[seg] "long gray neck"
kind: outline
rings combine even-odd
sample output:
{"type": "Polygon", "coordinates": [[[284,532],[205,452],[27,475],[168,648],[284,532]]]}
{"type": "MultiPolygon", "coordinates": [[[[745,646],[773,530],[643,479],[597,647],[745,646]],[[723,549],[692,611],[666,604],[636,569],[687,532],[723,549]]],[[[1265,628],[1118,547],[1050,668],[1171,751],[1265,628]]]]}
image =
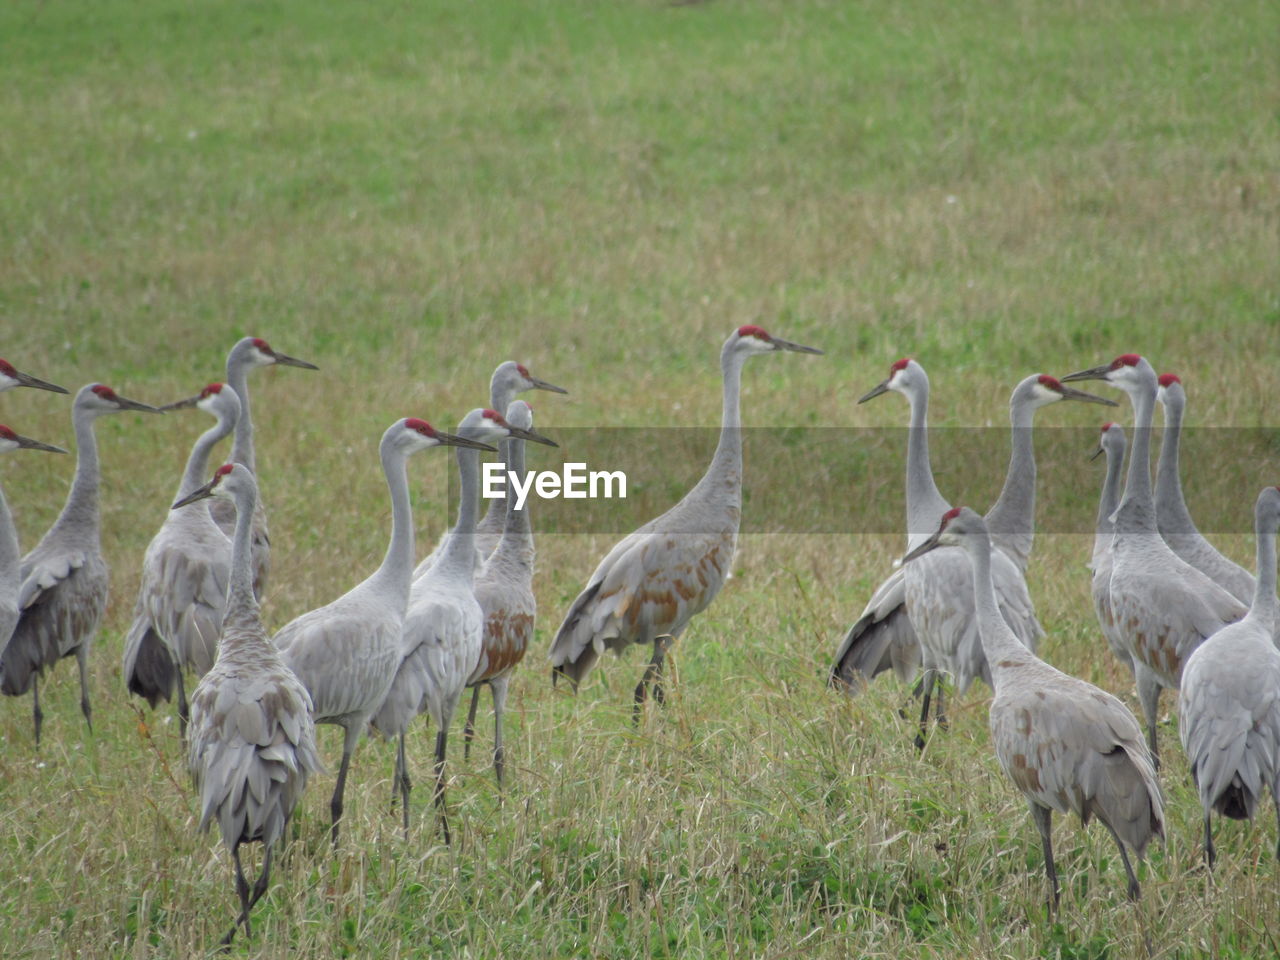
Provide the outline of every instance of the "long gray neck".
{"type": "Polygon", "coordinates": [[[1277,599],[1276,538],[1276,530],[1273,525],[1270,530],[1259,532],[1257,539],[1256,555],[1257,577],[1254,596],[1251,608],[1247,617],[1260,620],[1274,632],[1277,625],[1277,615],[1280,610],[1277,599]]]}
{"type": "Polygon", "coordinates": [[[1130,451],[1130,458],[1125,489],[1118,512],[1123,517],[1124,532],[1157,533],[1155,507],[1152,497],[1150,473],[1150,438],[1155,398],[1154,386],[1143,383],[1131,394],[1135,415],[1134,436],[1130,451]]]}
{"type": "Polygon", "coordinates": [[[747,355],[727,348],[722,352],[721,361],[723,385],[722,424],[717,446],[710,465],[695,489],[705,495],[716,491],[734,506],[740,506],[742,467],[742,433],[740,413],[740,387],[742,371],[747,355]]]}
{"type": "Polygon", "coordinates": [[[929,390],[927,379],[919,390],[908,394],[910,409],[910,425],[908,434],[906,490],[908,537],[909,546],[913,546],[936,530],[942,515],[951,507],[938,491],[934,481],[928,450],[927,421],[929,390]]]}
{"type": "MultiPolygon", "coordinates": [[[[501,495],[489,500],[485,515],[479,527],[496,530],[500,527],[507,512],[508,496],[508,485],[504,482],[501,495]]],[[[491,381],[491,391],[490,398],[491,408],[505,416],[509,405],[514,399],[517,392],[508,382],[491,381]]],[[[504,441],[508,448],[516,441],[504,441]]],[[[508,463],[507,470],[513,469],[508,463]]],[[[500,454],[499,459],[503,459],[500,454]]]]}
{"type": "Polygon", "coordinates": [[[15,525],[2,490],[0,488],[0,584],[11,585],[17,591],[21,553],[15,525]]]}
{"type": "Polygon", "coordinates": [[[190,454],[175,497],[175,501],[183,498],[205,483],[204,479],[208,474],[208,460],[213,447],[232,431],[232,419],[220,413],[216,424],[201,434],[194,444],[190,454]]]}
{"type": "Polygon", "coordinates": [[[982,534],[968,534],[966,538],[965,548],[972,562],[974,581],[975,611],[983,650],[994,676],[998,673],[1002,665],[1007,662],[1025,662],[1033,657],[1013,634],[999,610],[991,570],[991,545],[989,536],[982,534]]]}
{"type": "Polygon", "coordinates": [[[1098,510],[1096,530],[1101,534],[1110,534],[1115,529],[1111,517],[1118,505],[1121,491],[1120,486],[1124,448],[1120,446],[1113,447],[1106,447],[1106,473],[1098,510]]]}
{"type": "MultiPolygon", "coordinates": [[[[503,535],[499,543],[498,550],[521,547],[526,548],[531,547],[533,542],[529,509],[530,500],[526,499],[524,509],[517,510],[515,506],[515,498],[508,498],[503,535]]],[[[525,441],[513,438],[503,442],[506,446],[505,457],[507,468],[523,479],[525,468],[525,441]]]]}
{"type": "Polygon", "coordinates": [[[79,408],[72,417],[77,446],[77,467],[71,491],[60,515],[55,523],[55,527],[74,527],[86,547],[90,539],[95,546],[99,541],[99,491],[100,469],[94,426],[95,414],[79,408]]]}
{"type": "Polygon", "coordinates": [[[472,448],[458,447],[456,453],[460,477],[460,504],[457,522],[449,538],[443,554],[437,564],[441,570],[464,576],[469,581],[473,578],[475,555],[474,534],[476,523],[479,488],[479,451],[472,448]]]}
{"type": "Polygon", "coordinates": [[[232,449],[231,459],[246,466],[256,475],[256,463],[251,412],[251,405],[247,382],[248,365],[243,363],[229,363],[227,367],[227,382],[237,394],[240,400],[240,415],[236,423],[232,449]]]}
{"type": "Polygon", "coordinates": [[[414,564],[414,550],[415,540],[407,475],[406,454],[389,446],[379,452],[389,492],[392,509],[392,529],[388,547],[381,564],[373,576],[379,580],[386,583],[407,598],[409,592],[414,564]]]}
{"type": "Polygon", "coordinates": [[[986,516],[988,527],[992,534],[1000,533],[1029,539],[1033,535],[1036,488],[1036,468],[1032,433],[1035,407],[1025,400],[1020,400],[1010,406],[1011,436],[1012,450],[1007,473],[1000,495],[986,516]]]}
{"type": "Polygon", "coordinates": [[[253,571],[252,542],[253,516],[256,499],[254,491],[246,487],[238,490],[235,498],[236,522],[232,543],[232,556],[226,608],[224,614],[224,640],[229,640],[242,631],[260,627],[261,621],[259,608],[253,589],[254,576],[253,571]]]}
{"type": "Polygon", "coordinates": [[[1168,400],[1163,406],[1164,410],[1165,426],[1156,473],[1155,494],[1156,512],[1161,533],[1189,534],[1198,532],[1186,506],[1180,483],[1179,452],[1183,407],[1175,400],[1168,400]]]}

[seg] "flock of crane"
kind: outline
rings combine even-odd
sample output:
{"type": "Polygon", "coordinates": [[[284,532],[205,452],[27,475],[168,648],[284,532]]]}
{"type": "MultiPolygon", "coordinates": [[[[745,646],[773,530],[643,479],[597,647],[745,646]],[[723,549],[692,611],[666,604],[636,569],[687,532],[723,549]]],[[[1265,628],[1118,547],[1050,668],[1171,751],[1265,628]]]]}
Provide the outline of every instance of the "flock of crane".
{"type": "MultiPolygon", "coordinates": [[[[1280,660],[1275,545],[1280,519],[1280,488],[1266,487],[1256,500],[1257,579],[1223,557],[1197,531],[1181,495],[1177,451],[1185,397],[1178,379],[1127,353],[1109,364],[1060,378],[1034,374],[1017,385],[1010,400],[1013,446],[1005,487],[986,516],[947,503],[933,481],[927,438],[928,379],[921,364],[905,358],[861,402],[893,390],[910,403],[906,478],[907,554],[875,593],[838,648],[829,682],[851,693],[890,668],[906,683],[921,675],[918,745],[923,747],[931,707],[943,719],[940,674],[950,675],[959,696],[979,677],[994,689],[989,725],[999,765],[1026,798],[1041,839],[1052,905],[1060,898],[1049,830],[1053,811],[1101,821],[1116,841],[1134,899],[1140,892],[1127,850],[1140,857],[1165,828],[1156,737],[1158,696],[1163,688],[1178,690],[1181,735],[1204,809],[1205,857],[1213,865],[1211,814],[1250,819],[1269,788],[1280,823],[1280,660]],[[1024,577],[1033,542],[1036,479],[1032,429],[1035,410],[1062,399],[1116,405],[1065,384],[1093,378],[1127,392],[1136,416],[1123,495],[1124,430],[1114,422],[1103,427],[1099,452],[1107,459],[1091,567],[1097,619],[1112,651],[1132,670],[1147,731],[1115,696],[1041,661],[1034,653],[1043,634],[1024,577]],[[1154,491],[1150,474],[1150,434],[1156,400],[1163,404],[1166,424],[1154,491]]],[[[240,912],[222,943],[229,943],[269,884],[273,852],[312,774],[321,770],[314,724],[340,724],[344,743],[330,807],[332,842],[337,845],[350,758],[367,728],[398,740],[393,785],[408,832],[410,789],[404,742],[412,720],[425,711],[436,725],[434,802],[446,843],[445,764],[448,730],[465,689],[474,689],[465,731],[469,747],[481,685],[492,689],[495,716],[494,767],[503,784],[502,717],[509,679],[531,644],[536,613],[532,584],[535,548],[528,513],[507,497],[479,518],[481,451],[498,451],[508,470],[524,476],[524,443],[556,444],[534,431],[531,407],[516,395],[534,389],[565,393],[510,360],[494,370],[488,408],[471,410],[451,435],[415,418],[398,419],[383,433],[379,451],[392,507],[392,530],[383,562],[365,581],[268,636],[257,605],[271,569],[266,516],[258,491],[247,374],[272,364],[315,369],[256,338],[244,338],[228,354],[225,381],[162,409],[128,400],[101,383],[82,387],[72,405],[78,467],[64,509],[34,550],[22,557],[8,507],[0,494],[0,690],[10,697],[32,693],[35,740],[41,736],[38,680],[59,658],[78,658],[83,716],[91,729],[87,659],[107,598],[107,569],[100,546],[95,419],[108,413],[198,407],[216,420],[192,447],[172,507],[148,548],[122,666],[128,689],[155,706],[174,697],[200,802],[200,830],[216,822],[233,859],[240,912]],[[417,451],[455,447],[462,494],[455,525],[416,568],[406,459],[417,451]],[[240,846],[262,842],[262,867],[251,888],[241,864],[240,846]],[[206,481],[212,449],[233,434],[231,458],[206,481]],[[188,702],[186,674],[199,679],[188,702]]],[[[723,413],[720,438],[707,473],[679,503],[613,546],[567,611],[551,645],[552,676],[577,688],[604,652],[646,642],[654,650],[634,693],[637,715],[649,696],[661,704],[664,656],[692,619],[713,601],[731,569],[741,514],[742,438],[739,404],[742,367],[752,356],[781,351],[821,354],[748,324],[732,332],[722,347],[723,413]]],[[[0,390],[23,386],[67,393],[0,360],[0,390]]],[[[0,425],[0,448],[64,452],[0,425]]]]}

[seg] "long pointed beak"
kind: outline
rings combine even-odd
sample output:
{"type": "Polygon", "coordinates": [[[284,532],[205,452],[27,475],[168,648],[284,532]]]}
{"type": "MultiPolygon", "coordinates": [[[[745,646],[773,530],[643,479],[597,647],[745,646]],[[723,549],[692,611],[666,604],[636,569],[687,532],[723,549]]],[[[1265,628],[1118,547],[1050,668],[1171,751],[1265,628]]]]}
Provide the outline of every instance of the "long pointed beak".
{"type": "Polygon", "coordinates": [[[486,443],[457,435],[437,431],[435,436],[440,445],[448,445],[475,449],[490,452],[496,452],[497,448],[486,443]]]}
{"type": "Polygon", "coordinates": [[[122,410],[129,410],[159,414],[163,412],[161,409],[136,401],[117,395],[116,396],[116,402],[122,410]]]}
{"type": "Polygon", "coordinates": [[[188,505],[211,496],[212,492],[220,477],[215,476],[212,480],[176,502],[171,507],[171,509],[177,509],[188,505]]]}
{"type": "Polygon", "coordinates": [[[1086,380],[1105,380],[1111,368],[1109,364],[1072,373],[1058,378],[1062,382],[1066,382],[1086,380]]]}
{"type": "Polygon", "coordinates": [[[775,337],[771,337],[770,340],[775,349],[802,353],[822,355],[825,352],[821,349],[799,344],[775,337]]]}
{"type": "Polygon", "coordinates": [[[1106,451],[1100,444],[1097,449],[1090,455],[1089,460],[1091,462],[1097,459],[1101,455],[1106,451]]]}
{"type": "Polygon", "coordinates": [[[60,447],[48,444],[20,435],[16,435],[15,438],[20,448],[39,450],[50,452],[67,454],[68,451],[60,447]]]}
{"type": "Polygon", "coordinates": [[[1063,387],[1061,394],[1062,398],[1068,400],[1075,400],[1083,402],[1112,406],[1119,406],[1116,401],[1106,398],[1096,396],[1073,388],[1063,387]]]}
{"type": "Polygon", "coordinates": [[[202,397],[200,394],[164,405],[158,408],[161,412],[195,407],[202,397]]]}
{"type": "Polygon", "coordinates": [[[512,426],[509,426],[510,436],[513,438],[524,440],[558,448],[558,443],[534,431],[512,426]]]}
{"type": "Polygon", "coordinates": [[[942,530],[940,529],[929,538],[920,544],[901,558],[899,565],[903,565],[939,547],[942,530]]]}
{"type": "Polygon", "coordinates": [[[292,357],[273,350],[272,354],[276,363],[282,365],[292,366],[312,370],[319,370],[317,366],[307,361],[292,357]]]}
{"type": "Polygon", "coordinates": [[[19,371],[14,371],[14,378],[23,386],[40,389],[62,394],[67,394],[70,392],[65,388],[39,379],[19,371]]]}
{"type": "Polygon", "coordinates": [[[859,404],[866,402],[884,393],[888,392],[889,388],[889,380],[887,379],[862,396],[857,402],[859,404]]]}
{"type": "Polygon", "coordinates": [[[564,395],[568,395],[569,392],[563,388],[537,378],[531,377],[528,378],[534,389],[538,389],[564,395]]]}

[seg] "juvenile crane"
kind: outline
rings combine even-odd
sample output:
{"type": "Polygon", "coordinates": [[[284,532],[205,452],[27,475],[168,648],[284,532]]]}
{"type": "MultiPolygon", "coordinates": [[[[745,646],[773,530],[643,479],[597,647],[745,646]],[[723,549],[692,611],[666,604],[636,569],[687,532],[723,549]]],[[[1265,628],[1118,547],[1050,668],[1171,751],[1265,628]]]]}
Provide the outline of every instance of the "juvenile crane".
{"type": "MultiPolygon", "coordinates": [[[[536,617],[536,602],[532,588],[535,554],[528,504],[517,510],[515,497],[506,497],[505,526],[501,537],[475,579],[474,592],[480,607],[483,625],[482,646],[479,662],[467,681],[473,692],[464,730],[464,756],[469,756],[481,686],[488,684],[492,692],[494,708],[494,767],[498,785],[502,787],[504,774],[503,715],[511,673],[524,657],[533,636],[536,617]]],[[[511,473],[523,477],[525,472],[525,441],[517,438],[502,440],[502,459],[511,473]]],[[[521,430],[533,429],[532,408],[523,400],[513,400],[506,409],[506,421],[521,430]]]]}
{"type": "MultiPolygon", "coordinates": [[[[16,528],[2,489],[0,489],[0,646],[8,640],[19,617],[18,600],[20,585],[20,551],[16,528]]],[[[64,449],[20,435],[7,426],[0,425],[0,454],[20,449],[28,449],[59,453],[67,453],[64,449]]]]}
{"type": "Polygon", "coordinates": [[[1075,813],[1085,825],[1095,816],[1113,837],[1127,873],[1129,898],[1137,899],[1141,893],[1125,845],[1142,858],[1152,837],[1164,837],[1163,802],[1152,762],[1135,717],[1117,698],[1084,681],[1063,673],[1036,657],[1009,628],[999,609],[991,570],[995,552],[985,520],[969,508],[956,508],[944,514],[938,532],[904,557],[906,567],[941,546],[957,546],[966,551],[973,568],[972,585],[978,632],[992,670],[994,696],[989,715],[993,747],[1001,767],[1026,798],[1041,839],[1052,907],[1057,908],[1060,894],[1051,841],[1051,813],[1075,813]]]}
{"type": "MultiPolygon", "coordinates": [[[[256,457],[247,374],[252,371],[269,365],[281,365],[313,370],[319,369],[313,364],[275,351],[263,338],[245,337],[238,341],[228,353],[226,364],[226,382],[235,392],[241,402],[241,412],[236,424],[230,461],[243,464],[257,475],[256,457]]],[[[269,575],[270,547],[265,508],[260,494],[255,502],[254,529],[254,580],[256,596],[261,597],[269,575]]],[[[236,520],[234,510],[227,501],[215,500],[209,507],[212,516],[226,535],[232,537],[236,520]]]]}
{"type": "MultiPolygon", "coordinates": [[[[1276,536],[1280,521],[1280,488],[1268,487],[1261,492],[1255,506],[1257,569],[1256,587],[1249,613],[1239,622],[1227,625],[1206,640],[1187,658],[1179,694],[1180,734],[1204,812],[1205,859],[1212,870],[1215,858],[1211,821],[1213,811],[1232,819],[1252,819],[1264,789],[1270,789],[1280,829],[1280,653],[1272,639],[1280,609],[1276,591],[1276,536]]],[[[1280,841],[1275,854],[1280,860],[1280,841]]]]}
{"type": "Polygon", "coordinates": [[[273,639],[285,664],[300,678],[311,696],[315,721],[342,726],[344,734],[342,757],[330,806],[332,843],[337,844],[346,782],[351,758],[370,717],[386,695],[400,661],[400,650],[414,554],[414,536],[406,467],[407,458],[415,452],[438,446],[493,450],[491,446],[438,431],[423,419],[408,418],[395,421],[384,433],[378,450],[392,505],[392,532],[382,563],[372,575],[334,601],[294,619],[277,633],[273,639]]]}
{"type": "MultiPolygon", "coordinates": [[[[504,361],[493,371],[490,384],[490,408],[505,413],[518,394],[532,390],[540,390],[567,395],[567,390],[533,376],[524,365],[513,361],[504,361]]],[[[495,549],[503,532],[506,514],[507,495],[490,500],[486,513],[477,525],[475,536],[477,570],[495,549]]],[[[444,532],[431,551],[414,570],[415,580],[424,574],[443,553],[452,530],[444,532]]]]}
{"type": "Polygon", "coordinates": [[[1218,552],[1198,530],[1185,503],[1180,480],[1179,449],[1186,398],[1180,379],[1175,374],[1162,374],[1158,379],[1159,387],[1157,397],[1164,411],[1165,425],[1156,472],[1155,497],[1157,528],[1172,551],[1184,561],[1199,570],[1242,603],[1249,604],[1254,597],[1255,579],[1250,573],[1218,552]]]}
{"type": "Polygon", "coordinates": [[[242,910],[221,943],[229,945],[241,923],[251,936],[250,910],[267,890],[275,845],[282,836],[310,776],[322,770],[316,747],[309,694],[297,677],[286,667],[265,633],[253,589],[252,534],[256,483],[252,473],[242,464],[227,464],[219,468],[212,480],[172,506],[176,511],[210,496],[231,501],[238,513],[225,609],[215,663],[198,683],[191,699],[191,737],[188,760],[201,808],[199,828],[203,833],[216,818],[223,843],[233,856],[236,889],[242,910]],[[251,892],[238,854],[241,844],[262,842],[264,849],[261,871],[251,892]]]}
{"type": "MultiPolygon", "coordinates": [[[[122,671],[129,692],[145,698],[153,709],[161,699],[169,701],[176,685],[180,730],[185,740],[189,714],[183,674],[188,669],[199,679],[214,663],[230,572],[231,542],[214,521],[205,503],[181,511],[169,510],[162,525],[146,549],[133,621],[125,637],[122,671]]],[[[240,414],[240,401],[232,388],[222,383],[211,383],[196,396],[160,408],[168,410],[194,406],[216,417],[215,425],[201,434],[192,447],[174,499],[180,500],[203,484],[212,447],[231,433],[240,414]]]]}
{"type": "Polygon", "coordinates": [[[460,506],[453,536],[438,562],[410,588],[399,658],[389,690],[371,720],[381,734],[398,739],[394,790],[400,794],[404,829],[408,832],[408,804],[411,787],[405,753],[405,735],[412,719],[426,709],[436,725],[436,803],[446,843],[451,841],[445,808],[444,768],[448,728],[462,692],[480,657],[483,627],[480,608],[474,593],[475,549],[472,541],[477,517],[479,493],[479,449],[495,449],[487,445],[511,436],[555,446],[551,441],[531,431],[513,427],[493,409],[471,410],[459,424],[458,433],[474,442],[456,452],[460,481],[460,506]]]}
{"type": "Polygon", "coordinates": [[[61,513],[34,549],[23,558],[20,570],[21,583],[18,597],[19,619],[0,656],[0,692],[12,697],[32,692],[35,741],[38,747],[43,717],[38,698],[38,678],[64,656],[76,656],[79,668],[82,712],[92,732],[88,685],[88,657],[108,595],[108,571],[100,546],[99,463],[94,424],[98,417],[123,411],[160,412],[155,408],[120,396],[107,386],[93,382],[80,389],[73,402],[72,419],[77,446],[77,467],[72,487],[61,513]]]}
{"type": "Polygon", "coordinates": [[[41,389],[66,395],[69,391],[62,387],[40,379],[19,371],[10,363],[6,360],[0,358],[0,392],[23,386],[31,388],[41,389]]]}
{"type": "Polygon", "coordinates": [[[702,479],[670,510],[640,527],[613,547],[597,567],[567,613],[551,646],[552,677],[566,676],[575,691],[607,648],[619,654],[633,643],[653,644],[653,654],[634,693],[637,715],[652,685],[654,699],[663,703],[661,679],[665,654],[695,615],[707,608],[722,587],[735,551],[741,511],[742,433],[739,401],[742,367],[750,357],[781,351],[821,354],[820,350],[773,337],[758,325],[744,325],[729,335],[720,352],[723,392],[722,427],[714,456],[702,479]]]}
{"type": "Polygon", "coordinates": [[[1100,379],[1127,392],[1136,415],[1125,490],[1115,515],[1110,586],[1111,609],[1126,648],[1133,659],[1136,685],[1148,728],[1147,735],[1152,756],[1158,766],[1157,732],[1158,698],[1162,688],[1178,689],[1185,660],[1204,639],[1246,613],[1243,605],[1209,578],[1177,557],[1158,533],[1150,476],[1150,436],[1158,380],[1150,364],[1138,354],[1123,354],[1109,364],[1071,374],[1063,380],[1100,379]]]}
{"type": "Polygon", "coordinates": [[[1105,453],[1106,471],[1099,504],[1092,557],[1090,567],[1092,573],[1091,590],[1096,615],[1101,629],[1114,655],[1132,672],[1133,662],[1121,632],[1117,627],[1111,606],[1110,583],[1113,559],[1112,546],[1115,525],[1112,516],[1120,501],[1120,482],[1126,446],[1126,438],[1123,428],[1117,423],[1111,422],[1102,426],[1100,444],[1091,459],[1105,453]]]}

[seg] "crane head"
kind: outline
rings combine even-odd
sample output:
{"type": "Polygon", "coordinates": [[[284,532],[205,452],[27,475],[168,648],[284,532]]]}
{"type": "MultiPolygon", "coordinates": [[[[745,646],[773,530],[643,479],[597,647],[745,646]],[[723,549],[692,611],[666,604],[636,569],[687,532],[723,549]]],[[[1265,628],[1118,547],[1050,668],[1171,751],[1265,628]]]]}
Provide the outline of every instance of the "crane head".
{"type": "Polygon", "coordinates": [[[787,351],[822,355],[823,350],[803,345],[772,336],[762,327],[752,324],[745,324],[738,328],[726,343],[726,349],[745,350],[749,355],[779,351],[787,351]]]}
{"type": "Polygon", "coordinates": [[[1024,380],[1015,390],[1010,405],[1016,404],[1024,396],[1023,389],[1029,391],[1029,400],[1037,407],[1064,400],[1071,400],[1113,406],[1119,406],[1115,401],[1097,396],[1065,386],[1060,380],[1046,374],[1038,374],[1024,380]]]}
{"type": "Polygon", "coordinates": [[[256,482],[251,471],[240,463],[227,463],[218,467],[210,481],[173,504],[170,509],[177,509],[210,497],[217,497],[221,499],[234,499],[237,490],[247,488],[252,489],[256,497],[256,482]]]}
{"type": "Polygon", "coordinates": [[[494,409],[477,408],[469,412],[459,424],[458,434],[492,444],[510,437],[551,446],[559,446],[555,442],[531,430],[526,430],[512,425],[494,409]]]}
{"type": "Polygon", "coordinates": [[[905,564],[939,547],[965,545],[967,536],[974,535],[988,536],[988,531],[984,518],[970,508],[961,506],[952,508],[943,514],[937,531],[931,536],[903,557],[901,562],[905,564]]]}
{"type": "Polygon", "coordinates": [[[1093,379],[1102,380],[1126,390],[1136,386],[1141,382],[1147,379],[1154,381],[1155,375],[1149,363],[1139,354],[1130,353],[1117,356],[1111,363],[1079,371],[1064,376],[1060,379],[1065,382],[1093,379]]]}
{"type": "Polygon", "coordinates": [[[1126,441],[1125,434],[1121,425],[1115,422],[1106,422],[1101,428],[1098,446],[1088,459],[1092,461],[1105,452],[1114,452],[1123,457],[1126,441]]]}
{"type": "Polygon", "coordinates": [[[866,402],[891,390],[907,393],[916,385],[922,383],[927,386],[927,376],[922,366],[911,357],[904,357],[891,364],[889,376],[875,387],[858,399],[859,404],[866,402]]]}
{"type": "Polygon", "coordinates": [[[82,388],[77,395],[74,404],[77,409],[86,411],[96,416],[128,410],[153,413],[160,413],[160,409],[120,396],[109,386],[94,382],[82,388]]]}
{"type": "MultiPolygon", "coordinates": [[[[258,337],[245,337],[234,345],[228,356],[228,370],[241,365],[252,367],[275,365],[291,366],[314,370],[319,368],[314,364],[282,353],[273,349],[265,339],[258,337]]],[[[229,373],[227,379],[234,379],[229,373]]]]}
{"type": "Polygon", "coordinates": [[[0,359],[0,392],[20,386],[46,390],[57,393],[66,394],[70,391],[62,387],[36,378],[17,370],[14,366],[4,359],[0,359]]]}
{"type": "Polygon", "coordinates": [[[0,452],[7,452],[18,449],[30,449],[61,453],[68,453],[65,449],[38,441],[18,434],[6,425],[0,425],[0,452]]]}
{"type": "Polygon", "coordinates": [[[1172,403],[1180,409],[1186,401],[1180,377],[1169,372],[1159,375],[1157,396],[1160,402],[1167,407],[1172,403]]]}
{"type": "Polygon", "coordinates": [[[438,430],[425,420],[411,417],[398,420],[389,427],[383,436],[380,447],[401,450],[405,455],[436,446],[457,446],[493,452],[497,449],[486,443],[446,433],[438,430]]]}

